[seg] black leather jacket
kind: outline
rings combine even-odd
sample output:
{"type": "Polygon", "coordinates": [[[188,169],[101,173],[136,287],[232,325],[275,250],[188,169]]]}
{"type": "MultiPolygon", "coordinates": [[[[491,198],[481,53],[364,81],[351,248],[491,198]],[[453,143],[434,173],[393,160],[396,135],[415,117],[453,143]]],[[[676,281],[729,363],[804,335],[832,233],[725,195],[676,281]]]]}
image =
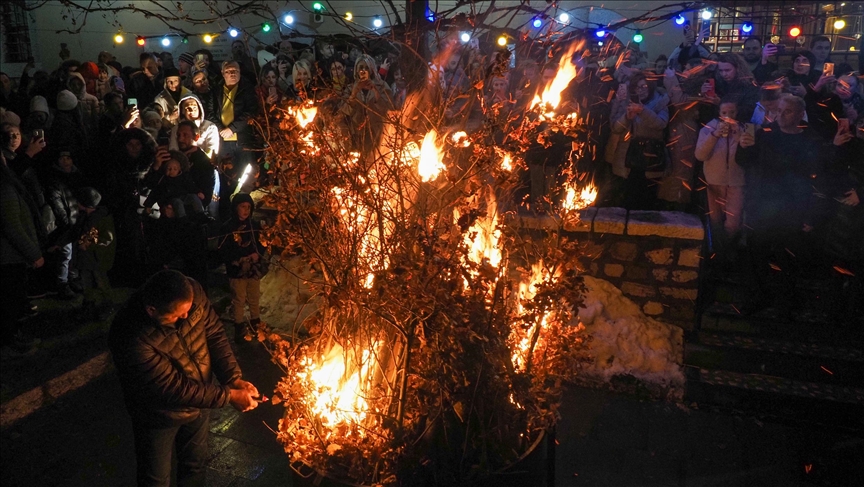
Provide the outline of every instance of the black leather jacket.
{"type": "Polygon", "coordinates": [[[230,347],[224,328],[200,284],[190,278],[194,292],[193,305],[186,318],[173,325],[162,325],[153,320],[145,311],[141,296],[136,293],[114,319],[109,334],[109,344],[118,373],[128,411],[134,420],[156,427],[174,426],[190,422],[197,418],[202,408],[220,408],[229,404],[229,384],[242,377],[242,373],[230,347]],[[214,374],[221,385],[213,383],[214,374]]]}

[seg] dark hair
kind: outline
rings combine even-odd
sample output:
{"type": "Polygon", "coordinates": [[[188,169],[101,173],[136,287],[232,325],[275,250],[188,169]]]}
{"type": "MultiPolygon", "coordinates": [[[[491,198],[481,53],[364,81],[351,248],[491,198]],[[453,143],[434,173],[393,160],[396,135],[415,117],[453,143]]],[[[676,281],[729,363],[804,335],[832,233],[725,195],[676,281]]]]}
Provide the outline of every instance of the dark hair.
{"type": "Polygon", "coordinates": [[[760,101],[774,101],[779,100],[782,93],[782,85],[775,83],[764,83],[760,89],[760,101]]]}
{"type": "Polygon", "coordinates": [[[178,123],[177,128],[177,132],[179,133],[180,128],[186,126],[184,127],[189,127],[192,131],[194,136],[200,134],[200,130],[196,123],[190,120],[186,120],[184,119],[178,123]]]}
{"type": "Polygon", "coordinates": [[[106,93],[103,97],[103,101],[106,106],[111,104],[115,98],[119,98],[123,101],[123,96],[119,93],[113,91],[106,93]]]}
{"type": "Polygon", "coordinates": [[[152,306],[161,315],[169,313],[174,310],[175,303],[191,301],[194,297],[194,290],[188,278],[180,272],[175,270],[163,270],[156,273],[147,280],[140,290],[141,299],[144,306],[152,306]]]}
{"type": "Polygon", "coordinates": [[[736,93],[729,93],[722,98],[719,105],[732,103],[733,104],[738,105],[741,99],[740,95],[736,93]]]}
{"type": "Polygon", "coordinates": [[[800,57],[805,57],[808,61],[810,65],[812,70],[813,66],[816,62],[815,55],[811,51],[807,50],[799,51],[792,56],[792,60],[793,64],[796,59],[800,57]]]}
{"type": "Polygon", "coordinates": [[[264,78],[268,72],[274,72],[278,78],[279,74],[277,69],[272,65],[268,63],[269,64],[266,64],[262,67],[260,72],[259,77],[262,83],[264,78]]]}
{"type": "Polygon", "coordinates": [[[139,64],[140,64],[144,62],[149,59],[150,59],[155,61],[156,57],[154,53],[148,52],[142,52],[139,56],[139,64]]]}
{"type": "Polygon", "coordinates": [[[648,80],[643,72],[636,73],[630,78],[628,86],[628,92],[631,97],[636,95],[636,88],[639,82],[644,80],[648,86],[648,95],[645,101],[649,101],[654,98],[655,92],[655,87],[653,83],[648,80]]]}
{"type": "Polygon", "coordinates": [[[818,36],[812,39],[810,43],[810,48],[812,49],[817,43],[822,42],[827,42],[831,43],[831,41],[829,37],[822,35],[824,36],[818,36]]]}
{"type": "Polygon", "coordinates": [[[755,36],[750,36],[745,39],[743,44],[745,45],[749,42],[754,40],[758,42],[761,47],[762,45],[762,39],[758,36],[753,35],[755,36]]]}

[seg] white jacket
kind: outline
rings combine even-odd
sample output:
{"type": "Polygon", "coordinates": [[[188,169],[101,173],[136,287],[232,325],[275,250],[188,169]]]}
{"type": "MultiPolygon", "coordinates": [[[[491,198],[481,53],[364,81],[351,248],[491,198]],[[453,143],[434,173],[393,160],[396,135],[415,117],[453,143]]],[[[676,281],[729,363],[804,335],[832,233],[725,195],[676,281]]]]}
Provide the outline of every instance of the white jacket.
{"type": "Polygon", "coordinates": [[[740,187],[746,185],[744,169],[736,161],[736,155],[742,129],[736,124],[730,127],[729,136],[724,138],[713,137],[712,133],[719,123],[719,119],[714,119],[701,129],[697,141],[695,153],[696,158],[704,162],[703,170],[705,175],[706,182],[711,185],[740,187]]]}
{"type": "MultiPolygon", "coordinates": [[[[199,118],[195,121],[198,126],[200,135],[196,144],[211,159],[219,153],[220,145],[220,139],[219,130],[217,126],[204,118],[205,116],[203,106],[198,98],[192,93],[181,98],[179,105],[183,103],[184,100],[189,99],[193,100],[198,104],[199,110],[199,118]]],[[[174,124],[169,135],[169,150],[179,150],[177,139],[177,130],[178,126],[174,124]]]]}

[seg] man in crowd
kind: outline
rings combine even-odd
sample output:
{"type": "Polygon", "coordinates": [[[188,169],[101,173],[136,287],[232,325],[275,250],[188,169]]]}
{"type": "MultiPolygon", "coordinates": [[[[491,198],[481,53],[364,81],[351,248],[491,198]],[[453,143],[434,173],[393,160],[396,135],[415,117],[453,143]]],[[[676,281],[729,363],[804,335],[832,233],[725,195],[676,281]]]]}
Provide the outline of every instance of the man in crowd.
{"type": "Polygon", "coordinates": [[[827,62],[831,62],[830,56],[831,52],[831,40],[826,36],[818,36],[813,39],[810,44],[811,51],[815,58],[815,63],[812,64],[811,69],[821,74],[824,69],[824,64],[827,62]]]}
{"type": "Polygon", "coordinates": [[[743,46],[743,56],[755,80],[759,85],[771,79],[772,75],[778,68],[777,64],[769,61],[770,57],[776,55],[777,50],[776,46],[771,45],[763,49],[761,38],[755,36],[751,36],[746,39],[743,46]]]}
{"type": "MultiPolygon", "coordinates": [[[[254,153],[247,150],[255,148],[256,137],[254,128],[249,125],[249,120],[258,113],[259,107],[254,83],[242,78],[239,64],[235,61],[226,61],[222,67],[222,75],[225,83],[212,92],[216,123],[223,141],[219,153],[230,155],[234,163],[234,168],[239,171],[244,171],[247,164],[255,164],[254,153]]],[[[253,166],[252,174],[256,173],[253,166]]]]}
{"type": "Polygon", "coordinates": [[[168,486],[171,482],[172,456],[176,448],[178,485],[203,485],[208,446],[209,409],[230,405],[243,412],[257,408],[258,391],[254,385],[242,379],[242,373],[228,342],[224,328],[200,284],[177,271],[165,270],[156,273],[132,296],[115,318],[109,331],[109,344],[117,370],[128,412],[132,418],[136,452],[138,485],[168,486]]]}
{"type": "Polygon", "coordinates": [[[137,106],[143,108],[149,106],[163,89],[162,82],[159,78],[159,70],[156,55],[146,52],[140,55],[139,59],[141,70],[132,75],[127,86],[127,93],[129,97],[137,99],[137,106]]]}
{"type": "MultiPolygon", "coordinates": [[[[210,160],[201,148],[196,145],[199,136],[199,127],[192,120],[182,120],[177,127],[177,141],[178,149],[188,158],[190,165],[190,176],[199,192],[198,196],[202,200],[202,204],[206,209],[212,200],[216,178],[215,168],[211,164],[210,160]]],[[[212,211],[210,215],[217,215],[212,211]]]]}

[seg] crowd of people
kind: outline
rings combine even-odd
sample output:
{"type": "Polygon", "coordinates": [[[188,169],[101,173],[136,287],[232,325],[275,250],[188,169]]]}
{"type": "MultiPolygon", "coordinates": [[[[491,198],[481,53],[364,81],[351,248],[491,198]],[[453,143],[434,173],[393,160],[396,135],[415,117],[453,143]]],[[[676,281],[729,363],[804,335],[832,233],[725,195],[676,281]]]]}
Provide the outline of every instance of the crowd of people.
{"type": "MultiPolygon", "coordinates": [[[[306,102],[318,105],[321,123],[330,125],[353,150],[369,151],[378,143],[388,116],[406,105],[408,64],[392,44],[377,46],[355,39],[341,44],[329,38],[304,47],[285,39],[251,56],[245,41],[234,41],[230,60],[218,63],[207,49],[179,54],[142,52],[137,66],[123,66],[108,52],[99,53],[95,62],[66,59],[51,73],[27,65],[16,82],[2,73],[2,232],[3,344],[25,349],[34,343],[19,331],[21,321],[34,311],[29,299],[50,293],[67,300],[84,291],[86,313],[111,313],[106,291],[114,280],[144,277],[164,268],[178,268],[207,287],[208,255],[220,255],[229,268],[237,322],[244,321],[244,304],[248,304],[253,325],[260,315],[256,279],[261,276],[260,246],[249,218],[253,205],[244,191],[267,181],[266,141],[258,127],[273,107],[306,102]]],[[[745,40],[742,52],[711,52],[687,25],[682,44],[650,64],[637,45],[576,54],[577,76],[562,93],[564,106],[585,116],[592,148],[578,163],[579,169],[590,173],[601,190],[597,205],[642,210],[676,210],[705,215],[718,261],[734,260],[743,245],[751,249],[754,307],[763,302],[768,272],[781,272],[792,303],[795,279],[807,254],[861,276],[861,193],[864,180],[864,102],[861,76],[851,65],[831,62],[831,40],[816,36],[807,49],[794,52],[790,70],[777,69],[778,47],[753,36],[745,40]]],[[[560,62],[547,51],[512,62],[512,52],[453,41],[428,65],[429,79],[440,83],[444,124],[468,132],[525,115],[535,94],[554,79],[560,62]]],[[[533,204],[555,194],[561,166],[570,149],[530,151],[525,180],[533,204]]]]}

